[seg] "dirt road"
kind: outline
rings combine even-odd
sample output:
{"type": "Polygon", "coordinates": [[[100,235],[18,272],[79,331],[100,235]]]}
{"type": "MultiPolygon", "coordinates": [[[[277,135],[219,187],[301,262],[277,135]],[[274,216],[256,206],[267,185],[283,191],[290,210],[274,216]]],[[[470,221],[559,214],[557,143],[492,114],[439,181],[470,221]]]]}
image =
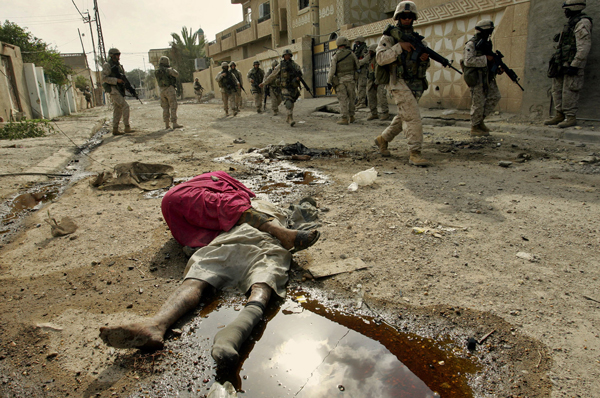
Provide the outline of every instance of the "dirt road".
{"type": "MultiPolygon", "coordinates": [[[[385,127],[385,122],[367,122],[363,112],[355,125],[338,126],[330,113],[314,113],[315,103],[300,101],[294,129],[285,125],[285,116],[258,115],[248,105],[239,116],[224,118],[220,105],[183,103],[178,110],[183,129],[164,131],[158,102],[131,103],[133,134],[125,136],[104,135],[102,144],[81,161],[90,174],[111,170],[116,164],[135,161],[173,165],[176,178],[188,178],[208,171],[223,170],[242,180],[257,172],[250,165],[215,162],[215,158],[272,144],[300,142],[311,149],[336,149],[336,156],[290,162],[310,173],[327,176],[327,183],[297,184],[290,194],[273,197],[285,204],[307,195],[315,197],[321,209],[322,237],[316,246],[295,255],[296,264],[309,270],[312,266],[357,257],[365,261],[368,269],[304,283],[334,296],[351,297],[361,290],[365,301],[401,330],[450,341],[449,348],[467,354],[466,338],[489,336],[474,355],[483,370],[470,380],[474,396],[589,397],[598,395],[600,338],[599,235],[600,203],[599,198],[600,148],[592,144],[505,133],[510,130],[500,117],[492,125],[498,132],[485,139],[471,139],[464,127],[425,125],[424,155],[434,163],[430,168],[409,167],[404,138],[391,143],[392,158],[380,158],[371,142],[385,127]],[[373,167],[380,173],[374,184],[348,192],[353,174],[373,167]]],[[[131,396],[153,378],[116,362],[119,354],[99,341],[97,327],[150,314],[167,298],[181,278],[187,260],[165,225],[160,212],[160,199],[137,188],[99,190],[88,185],[91,177],[80,178],[41,210],[28,215],[19,233],[4,236],[0,254],[0,395],[8,397],[35,396],[131,396]],[[79,227],[74,234],[53,239],[45,220],[49,211],[54,218],[71,217],[79,227]]],[[[25,189],[27,178],[1,177],[4,196],[25,189]]],[[[107,109],[97,109],[67,120],[90,124],[109,115],[107,109]]],[[[34,147],[37,139],[17,141],[13,150],[34,147]]],[[[266,172],[257,179],[259,187],[273,183],[266,172]]]]}

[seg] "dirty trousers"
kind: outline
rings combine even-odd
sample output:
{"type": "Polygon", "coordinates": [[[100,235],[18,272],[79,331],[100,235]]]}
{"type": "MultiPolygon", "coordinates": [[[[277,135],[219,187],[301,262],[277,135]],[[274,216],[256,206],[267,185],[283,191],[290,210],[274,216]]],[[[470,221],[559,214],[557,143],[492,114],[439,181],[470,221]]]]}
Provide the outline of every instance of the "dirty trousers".
{"type": "Polygon", "coordinates": [[[417,102],[412,92],[404,82],[399,82],[396,87],[400,86],[403,89],[398,89],[390,90],[389,94],[396,104],[398,108],[398,113],[393,119],[390,125],[383,131],[382,136],[387,142],[391,142],[399,133],[403,131],[408,141],[408,147],[410,151],[420,151],[422,146],[423,138],[422,125],[421,118],[417,102]]]}
{"type": "Polygon", "coordinates": [[[271,102],[271,106],[273,113],[278,112],[279,105],[283,102],[281,91],[282,90],[277,87],[271,87],[270,92],[271,102]]]}
{"type": "Polygon", "coordinates": [[[253,97],[255,105],[257,111],[261,111],[262,110],[263,96],[263,92],[261,91],[262,92],[257,92],[253,93],[253,97]]]}
{"type": "Polygon", "coordinates": [[[485,93],[483,84],[479,84],[471,88],[471,98],[472,102],[470,114],[471,116],[471,125],[475,126],[481,123],[485,118],[491,114],[501,98],[501,95],[495,80],[493,80],[488,83],[488,88],[487,93],[485,93]]]}
{"type": "Polygon", "coordinates": [[[580,92],[583,86],[584,80],[584,72],[581,68],[576,76],[561,76],[553,79],[552,86],[552,95],[555,105],[556,112],[561,112],[566,115],[571,116],[576,116],[578,109],[578,103],[580,92]]]}
{"type": "Polygon", "coordinates": [[[224,110],[226,113],[228,112],[230,107],[231,107],[233,111],[237,112],[238,110],[237,104],[236,101],[237,94],[236,92],[230,93],[222,92],[222,98],[224,110]]]}
{"type": "Polygon", "coordinates": [[[129,105],[123,96],[118,92],[116,88],[111,89],[111,99],[114,107],[113,114],[113,128],[118,127],[119,123],[122,117],[124,125],[128,126],[129,122],[130,110],[129,105]]]}
{"type": "Polygon", "coordinates": [[[377,85],[373,82],[369,81],[367,85],[367,90],[368,104],[372,115],[378,115],[378,105],[381,110],[380,114],[389,114],[389,105],[387,99],[386,93],[386,89],[385,85],[377,85]]]}
{"type": "Polygon", "coordinates": [[[355,102],[356,98],[355,85],[356,84],[352,73],[348,75],[339,78],[340,83],[335,87],[336,94],[340,105],[340,112],[343,119],[349,119],[349,117],[353,117],[355,114],[355,102]]]}
{"type": "Polygon", "coordinates": [[[367,99],[367,84],[368,80],[367,75],[368,72],[366,67],[363,67],[360,72],[357,79],[356,84],[356,88],[357,92],[356,97],[358,101],[358,106],[365,106],[367,99]]]}
{"type": "Polygon", "coordinates": [[[167,87],[161,87],[160,92],[161,106],[163,110],[163,120],[166,124],[170,120],[173,124],[177,122],[177,107],[176,90],[172,85],[167,87]]]}

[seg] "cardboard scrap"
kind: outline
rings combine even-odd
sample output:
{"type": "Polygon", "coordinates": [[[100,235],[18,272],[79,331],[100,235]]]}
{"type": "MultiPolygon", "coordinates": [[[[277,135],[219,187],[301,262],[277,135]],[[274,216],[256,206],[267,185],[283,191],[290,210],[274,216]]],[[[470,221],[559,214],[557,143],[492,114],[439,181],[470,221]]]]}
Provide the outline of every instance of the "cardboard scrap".
{"type": "Polygon", "coordinates": [[[338,274],[367,268],[367,265],[359,258],[348,258],[341,261],[320,265],[311,265],[309,270],[315,279],[338,274]]]}

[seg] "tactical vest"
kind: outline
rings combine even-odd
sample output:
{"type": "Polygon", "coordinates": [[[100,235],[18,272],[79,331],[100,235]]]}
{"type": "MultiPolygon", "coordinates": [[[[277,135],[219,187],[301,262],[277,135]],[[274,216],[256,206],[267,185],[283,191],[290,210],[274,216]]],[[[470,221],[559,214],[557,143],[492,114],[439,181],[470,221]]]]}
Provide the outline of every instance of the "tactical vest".
{"type": "Polygon", "coordinates": [[[225,89],[227,93],[231,93],[235,91],[237,91],[237,85],[231,72],[229,71],[222,71],[224,72],[220,72],[224,75],[218,82],[219,87],[225,89]]]}
{"type": "Polygon", "coordinates": [[[238,81],[241,87],[242,85],[243,87],[243,82],[241,72],[238,71],[240,70],[235,69],[231,69],[230,72],[235,76],[238,81]]]}
{"type": "Polygon", "coordinates": [[[339,77],[345,76],[351,74],[355,73],[355,65],[351,50],[345,48],[340,50],[336,54],[337,57],[336,74],[339,77]]]}
{"type": "MultiPolygon", "coordinates": [[[[494,80],[495,76],[491,76],[489,72],[489,67],[470,67],[465,65],[463,60],[461,60],[461,67],[463,71],[463,77],[468,87],[474,87],[483,82],[486,86],[488,81],[494,80]]],[[[467,41],[473,43],[476,51],[475,56],[480,57],[492,53],[492,43],[488,40],[478,48],[477,43],[481,39],[477,34],[467,41]]]]}
{"type": "Polygon", "coordinates": [[[569,66],[574,59],[577,52],[575,33],[575,26],[583,19],[589,19],[592,23],[592,19],[584,13],[580,13],[580,14],[569,19],[569,21],[564,26],[556,52],[556,61],[562,66],[564,65],[569,66]]]}
{"type": "Polygon", "coordinates": [[[176,79],[175,77],[170,75],[167,67],[161,66],[159,66],[159,69],[155,71],[155,74],[159,87],[163,88],[171,86],[176,87],[176,79]]]}
{"type": "MultiPolygon", "coordinates": [[[[110,67],[110,72],[109,77],[116,78],[120,78],[125,75],[123,67],[119,63],[115,63],[112,59],[108,59],[108,63],[110,67]]],[[[103,83],[103,88],[106,93],[111,93],[114,86],[117,90],[123,96],[125,96],[125,89],[124,84],[119,84],[118,82],[116,86],[107,83],[103,83]]]]}
{"type": "Polygon", "coordinates": [[[259,68],[255,69],[253,68],[248,75],[248,77],[254,81],[253,85],[259,86],[258,85],[263,82],[264,78],[265,75],[263,70],[259,68]]]}
{"type": "MultiPolygon", "coordinates": [[[[271,87],[279,87],[280,84],[279,79],[275,79],[268,85],[271,87]]],[[[271,68],[267,71],[266,76],[270,76],[273,73],[274,69],[275,68],[271,68]]]]}
{"type": "Polygon", "coordinates": [[[295,89],[299,88],[299,84],[295,78],[298,76],[295,66],[295,62],[290,59],[290,61],[284,61],[286,60],[281,61],[280,75],[279,79],[281,87],[289,89],[295,89]]]}
{"type": "MultiPolygon", "coordinates": [[[[398,67],[397,70],[397,76],[408,82],[411,82],[417,80],[422,80],[426,82],[426,72],[428,64],[428,61],[423,62],[418,58],[415,60],[412,59],[413,52],[402,51],[402,52],[397,58],[398,67]]],[[[399,28],[403,33],[412,34],[414,30],[410,27],[404,29],[400,27],[399,28]]]]}

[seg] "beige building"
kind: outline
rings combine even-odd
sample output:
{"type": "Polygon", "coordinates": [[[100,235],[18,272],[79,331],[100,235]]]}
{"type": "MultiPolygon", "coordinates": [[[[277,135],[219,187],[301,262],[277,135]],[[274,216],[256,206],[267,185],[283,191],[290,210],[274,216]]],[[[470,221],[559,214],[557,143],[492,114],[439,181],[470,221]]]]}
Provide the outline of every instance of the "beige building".
{"type": "Polygon", "coordinates": [[[19,121],[24,117],[28,119],[32,118],[32,114],[25,75],[23,69],[23,62],[21,56],[20,48],[4,42],[0,42],[0,71],[2,72],[0,78],[0,116],[4,122],[15,121],[19,121]]]}

